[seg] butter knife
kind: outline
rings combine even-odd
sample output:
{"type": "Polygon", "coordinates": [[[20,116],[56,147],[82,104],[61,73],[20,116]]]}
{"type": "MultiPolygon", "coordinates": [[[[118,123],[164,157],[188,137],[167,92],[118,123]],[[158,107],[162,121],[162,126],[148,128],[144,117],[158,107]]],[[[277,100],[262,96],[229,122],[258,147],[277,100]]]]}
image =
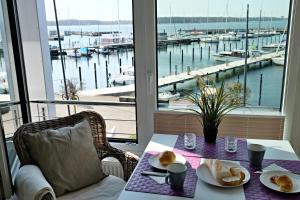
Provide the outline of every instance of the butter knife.
{"type": "Polygon", "coordinates": [[[150,171],[145,171],[141,172],[141,175],[150,176],[156,176],[163,177],[167,176],[167,173],[154,172],[150,171]]]}

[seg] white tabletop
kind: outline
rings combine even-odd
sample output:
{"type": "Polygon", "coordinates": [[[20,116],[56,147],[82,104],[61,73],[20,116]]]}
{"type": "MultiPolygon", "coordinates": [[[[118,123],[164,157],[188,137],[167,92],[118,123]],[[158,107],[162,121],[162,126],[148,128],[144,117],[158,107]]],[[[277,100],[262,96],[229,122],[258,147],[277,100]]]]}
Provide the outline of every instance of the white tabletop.
{"type": "MultiPolygon", "coordinates": [[[[233,188],[220,188],[208,185],[200,180],[198,180],[197,183],[194,199],[201,200],[205,200],[209,199],[214,200],[224,200],[228,199],[235,200],[245,200],[245,196],[244,194],[243,187],[233,188]]],[[[284,140],[258,140],[248,139],[247,142],[252,143],[261,144],[267,147],[267,150],[265,156],[266,159],[291,160],[298,160],[298,158],[294,152],[289,142],[284,140]]],[[[154,134],[151,140],[145,150],[145,152],[150,151],[154,151],[161,152],[167,150],[173,150],[178,136],[174,135],[154,134]]],[[[188,198],[172,196],[153,194],[147,193],[126,191],[125,188],[120,195],[119,200],[150,200],[154,199],[165,200],[189,200],[192,198],[188,198]]]]}

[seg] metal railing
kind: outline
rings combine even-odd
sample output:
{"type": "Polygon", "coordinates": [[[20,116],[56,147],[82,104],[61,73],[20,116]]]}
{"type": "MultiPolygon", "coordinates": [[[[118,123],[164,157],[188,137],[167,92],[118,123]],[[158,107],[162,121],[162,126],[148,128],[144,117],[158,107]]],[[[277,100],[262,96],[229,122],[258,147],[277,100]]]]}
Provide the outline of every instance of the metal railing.
{"type": "MultiPolygon", "coordinates": [[[[45,120],[50,119],[57,118],[57,113],[56,116],[52,116],[46,113],[45,107],[40,107],[41,104],[65,105],[70,106],[68,105],[81,106],[103,106],[124,107],[135,107],[136,103],[134,102],[122,102],[100,101],[89,101],[69,100],[31,100],[30,103],[33,104],[37,104],[37,116],[33,115],[33,112],[31,116],[32,118],[37,117],[39,121],[40,120],[45,120]]],[[[121,135],[126,137],[124,138],[120,138],[108,137],[108,141],[110,142],[131,143],[137,143],[137,134],[121,133],[116,132],[115,135],[121,135]],[[129,137],[134,137],[132,138],[129,137]]],[[[127,119],[103,118],[107,121],[131,122],[135,122],[137,120],[127,119]]],[[[78,111],[75,109],[74,114],[78,111]]],[[[70,113],[66,112],[67,116],[70,113]]],[[[137,131],[134,132],[137,133],[137,131]]],[[[135,129],[136,131],[136,126],[135,129]]]]}

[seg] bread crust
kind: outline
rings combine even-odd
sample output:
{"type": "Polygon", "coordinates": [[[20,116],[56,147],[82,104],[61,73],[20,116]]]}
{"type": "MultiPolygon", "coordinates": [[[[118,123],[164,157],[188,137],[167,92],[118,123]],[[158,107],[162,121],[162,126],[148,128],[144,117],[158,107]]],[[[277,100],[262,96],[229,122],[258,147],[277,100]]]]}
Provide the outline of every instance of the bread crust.
{"type": "Polygon", "coordinates": [[[293,183],[289,176],[285,175],[281,175],[283,176],[272,176],[270,179],[270,181],[274,184],[275,184],[279,186],[281,191],[285,192],[289,192],[291,191],[293,187],[293,183]]]}
{"type": "Polygon", "coordinates": [[[174,162],[175,162],[176,158],[176,155],[171,151],[166,151],[162,153],[161,154],[159,160],[161,164],[161,165],[166,166],[174,162]]]}

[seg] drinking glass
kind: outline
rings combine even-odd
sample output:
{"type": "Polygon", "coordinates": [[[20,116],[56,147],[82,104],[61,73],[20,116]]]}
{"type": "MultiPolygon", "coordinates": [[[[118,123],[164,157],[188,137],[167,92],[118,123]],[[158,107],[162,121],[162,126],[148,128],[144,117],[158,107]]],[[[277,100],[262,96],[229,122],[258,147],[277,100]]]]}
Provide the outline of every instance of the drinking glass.
{"type": "Polygon", "coordinates": [[[195,149],[196,147],[196,134],[194,133],[185,133],[184,138],[184,147],[187,149],[195,149]]]}
{"type": "Polygon", "coordinates": [[[235,152],[237,151],[237,138],[234,136],[226,136],[225,139],[225,150],[228,152],[232,152],[230,153],[235,152]]]}

